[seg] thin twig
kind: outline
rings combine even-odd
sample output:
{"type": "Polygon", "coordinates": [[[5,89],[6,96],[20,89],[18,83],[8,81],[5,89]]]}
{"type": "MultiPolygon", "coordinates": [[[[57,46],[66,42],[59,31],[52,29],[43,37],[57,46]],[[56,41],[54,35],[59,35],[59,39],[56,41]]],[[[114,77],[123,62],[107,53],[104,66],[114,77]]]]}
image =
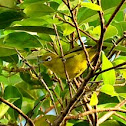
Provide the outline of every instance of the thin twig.
{"type": "MultiPolygon", "coordinates": [[[[96,113],[98,112],[94,113],[95,117],[94,125],[97,126],[98,120],[98,113],[96,113]]],[[[97,110],[97,106],[95,104],[94,109],[97,110]]]]}
{"type": "MultiPolygon", "coordinates": [[[[34,111],[36,108],[40,103],[41,102],[47,98],[47,96],[41,99],[40,100],[34,107],[28,114],[30,118],[31,118],[34,113],[34,111]]],[[[26,123],[23,125],[26,126],[27,122],[26,120],[26,123]]]]}
{"type": "Polygon", "coordinates": [[[122,66],[126,65],[126,62],[124,62],[122,63],[112,67],[99,72],[95,73],[96,76],[104,72],[106,72],[113,69],[116,69],[122,66]]]}
{"type": "Polygon", "coordinates": [[[34,111],[38,105],[48,97],[49,96],[45,96],[45,97],[39,100],[39,101],[30,112],[28,115],[30,116],[28,117],[32,117],[32,116],[34,112],[34,111]]]}
{"type": "MultiPolygon", "coordinates": [[[[98,124],[100,124],[106,120],[113,114],[115,113],[114,110],[112,110],[112,111],[107,113],[98,120],[98,124]]],[[[117,110],[115,109],[120,109],[120,107],[124,106],[126,103],[126,99],[124,100],[120,103],[115,106],[116,107],[112,109],[114,109],[117,110]]],[[[125,109],[125,111],[126,111],[126,110],[125,109]]],[[[122,110],[122,112],[123,112],[123,111],[122,110]]]]}
{"type": "MultiPolygon", "coordinates": [[[[83,100],[82,100],[85,105],[85,106],[86,111],[91,111],[92,109],[92,108],[89,104],[89,102],[86,97],[87,96],[83,96],[83,100]]],[[[91,114],[87,115],[90,125],[93,125],[94,119],[94,114],[91,114]]]]}
{"type": "Polygon", "coordinates": [[[58,78],[58,77],[54,72],[54,77],[55,75],[56,79],[59,83],[61,90],[64,91],[64,88],[62,82],[60,78],[58,78]]]}
{"type": "Polygon", "coordinates": [[[59,102],[61,106],[62,109],[64,109],[62,101],[57,95],[53,87],[52,89],[51,89],[56,97],[56,98],[59,102]]]}
{"type": "Polygon", "coordinates": [[[87,115],[94,113],[102,112],[109,111],[116,111],[124,113],[126,113],[126,110],[118,108],[107,108],[103,109],[96,109],[98,110],[94,109],[90,111],[87,111],[83,113],[78,114],[78,115],[72,116],[68,116],[64,119],[67,120],[74,119],[78,119],[87,115]]]}
{"type": "Polygon", "coordinates": [[[57,118],[54,122],[52,126],[59,126],[59,125],[63,120],[68,113],[72,110],[74,106],[78,101],[78,98],[79,100],[82,95],[83,95],[84,91],[84,88],[90,79],[91,78],[95,75],[94,74],[93,70],[89,71],[89,72],[87,76],[88,77],[85,77],[84,81],[80,86],[77,92],[74,96],[75,97],[71,98],[65,109],[63,111],[57,118]]]}
{"type": "Polygon", "coordinates": [[[26,59],[24,59],[24,58],[17,49],[16,50],[18,54],[21,58],[24,63],[30,68],[31,68],[31,69],[36,76],[40,81],[42,86],[44,85],[45,88],[49,94],[53,104],[55,108],[56,113],[57,115],[57,110],[53,96],[51,92],[45,82],[41,77],[41,76],[38,75],[33,66],[28,63],[26,59]]]}
{"type": "Polygon", "coordinates": [[[115,112],[114,115],[124,120],[125,122],[126,120],[126,118],[119,114],[115,112]]]}
{"type": "Polygon", "coordinates": [[[16,111],[22,116],[29,122],[30,126],[35,126],[31,119],[26,115],[17,107],[13,104],[4,99],[0,97],[0,101],[4,103],[12,108],[16,111]]]}
{"type": "Polygon", "coordinates": [[[63,64],[64,70],[66,77],[67,80],[69,85],[70,96],[72,99],[72,93],[71,86],[72,84],[69,77],[68,72],[67,73],[65,62],[67,61],[64,59],[64,55],[61,43],[60,44],[60,40],[57,29],[55,24],[52,26],[54,26],[54,30],[55,30],[58,42],[60,48],[61,56],[63,64]]]}
{"type": "MultiPolygon", "coordinates": [[[[79,32],[80,31],[88,37],[90,38],[97,43],[99,41],[91,36],[91,35],[79,28],[79,32]]],[[[75,25],[71,23],[66,21],[62,18],[60,16],[56,15],[55,17],[64,22],[65,23],[66,23],[72,26],[73,27],[75,27],[75,25]]]]}
{"type": "MultiPolygon", "coordinates": [[[[99,64],[100,57],[101,55],[102,49],[104,38],[104,37],[106,30],[104,22],[103,12],[102,11],[98,11],[101,25],[101,29],[100,38],[97,44],[98,52],[98,54],[94,62],[95,66],[95,70],[98,68],[99,64]]],[[[97,0],[97,3],[100,7],[101,5],[101,4],[99,0],[97,0]]]]}
{"type": "Polygon", "coordinates": [[[80,40],[82,47],[86,57],[87,62],[91,69],[94,69],[92,65],[91,64],[89,57],[89,55],[86,49],[84,42],[82,40],[81,35],[79,30],[78,23],[77,23],[72,10],[71,11],[70,2],[71,1],[67,0],[67,2],[68,6],[67,6],[71,14],[72,18],[74,24],[78,35],[78,39],[80,40]]]}
{"type": "Polygon", "coordinates": [[[109,59],[110,57],[110,56],[115,47],[126,37],[124,36],[123,36],[117,40],[115,44],[114,44],[110,50],[107,55],[109,59]]]}
{"type": "Polygon", "coordinates": [[[122,0],[113,13],[110,18],[106,25],[106,29],[108,27],[116,15],[118,11],[119,11],[123,4],[124,4],[125,0],[122,0]]]}

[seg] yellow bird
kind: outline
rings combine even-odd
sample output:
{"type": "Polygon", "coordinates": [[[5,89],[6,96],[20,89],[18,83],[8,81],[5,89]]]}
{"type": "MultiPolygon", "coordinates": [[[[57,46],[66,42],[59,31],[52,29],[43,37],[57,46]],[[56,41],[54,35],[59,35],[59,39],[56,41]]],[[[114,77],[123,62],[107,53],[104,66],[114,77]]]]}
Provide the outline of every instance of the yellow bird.
{"type": "MultiPolygon", "coordinates": [[[[78,48],[80,49],[73,49],[73,50],[69,52],[64,55],[65,65],[66,70],[68,73],[70,79],[74,79],[72,78],[77,77],[83,73],[87,68],[87,62],[86,57],[83,50],[81,49],[83,48],[78,48]]],[[[65,74],[63,62],[61,56],[58,55],[53,53],[46,53],[48,54],[43,55],[40,60],[41,60],[44,66],[45,66],[51,70],[62,78],[66,78],[66,75],[65,74]]],[[[89,58],[91,62],[93,58],[94,58],[97,53],[97,51],[96,47],[97,46],[93,47],[86,48],[89,55],[89,58]]]]}

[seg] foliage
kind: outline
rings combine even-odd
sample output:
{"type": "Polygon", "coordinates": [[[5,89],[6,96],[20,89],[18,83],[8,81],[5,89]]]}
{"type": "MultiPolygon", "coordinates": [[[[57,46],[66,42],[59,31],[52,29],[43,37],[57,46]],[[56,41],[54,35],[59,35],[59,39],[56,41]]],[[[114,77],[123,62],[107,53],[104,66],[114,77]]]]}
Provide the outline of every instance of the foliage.
{"type": "Polygon", "coordinates": [[[122,108],[126,113],[126,107],[124,106],[126,97],[126,87],[125,83],[126,77],[126,38],[126,14],[124,10],[126,7],[125,0],[100,0],[80,0],[6,0],[0,0],[0,82],[1,86],[0,91],[0,97],[6,100],[5,102],[1,100],[0,107],[0,124],[5,125],[17,125],[24,122],[24,117],[28,122],[31,118],[36,126],[43,124],[48,125],[52,124],[57,126],[61,123],[64,125],[69,126],[94,125],[98,123],[102,126],[111,125],[115,126],[115,125],[119,126],[126,125],[126,114],[118,110],[105,118],[106,112],[102,109],[107,108],[113,108],[117,109],[122,108]],[[43,65],[40,60],[39,57],[43,55],[48,51],[57,53],[58,55],[63,56],[61,54],[69,51],[73,48],[84,45],[89,46],[97,45],[99,58],[97,55],[94,59],[94,62],[90,64],[94,69],[89,68],[79,77],[73,80],[65,79],[67,80],[61,78],[43,65]],[[97,110],[96,108],[103,111],[91,113],[83,116],[87,111],[97,110]],[[19,109],[17,110],[11,106],[14,105],[19,109]],[[4,104],[6,101],[12,105],[4,104]],[[23,113],[23,118],[21,117],[21,113],[23,113]],[[103,117],[104,121],[100,122],[103,117]],[[102,51],[102,47],[106,47],[102,51]]]}

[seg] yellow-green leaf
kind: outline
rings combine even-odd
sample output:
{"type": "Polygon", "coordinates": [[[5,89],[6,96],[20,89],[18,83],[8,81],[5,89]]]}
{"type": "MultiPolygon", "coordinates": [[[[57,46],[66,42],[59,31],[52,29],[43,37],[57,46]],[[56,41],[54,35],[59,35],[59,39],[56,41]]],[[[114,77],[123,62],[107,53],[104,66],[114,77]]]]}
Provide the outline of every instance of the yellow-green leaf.
{"type": "Polygon", "coordinates": [[[102,8],[98,5],[93,3],[83,2],[82,1],[81,6],[86,7],[90,9],[98,11],[102,11],[102,8]]]}
{"type": "Polygon", "coordinates": [[[76,30],[76,29],[68,24],[63,24],[62,27],[63,31],[63,35],[66,36],[70,34],[76,30]]]}
{"type": "Polygon", "coordinates": [[[98,100],[96,92],[95,91],[92,95],[90,102],[90,105],[93,106],[98,104],[98,100]]]}
{"type": "MultiPolygon", "coordinates": [[[[102,73],[102,76],[104,84],[108,84],[113,85],[115,84],[116,77],[115,74],[115,70],[113,69],[102,73]]],[[[113,67],[112,63],[108,60],[103,51],[102,53],[102,71],[109,68],[113,67]]]]}
{"type": "Polygon", "coordinates": [[[101,87],[101,92],[105,92],[103,93],[113,96],[117,96],[118,95],[115,91],[113,86],[108,84],[106,84],[101,87]]]}

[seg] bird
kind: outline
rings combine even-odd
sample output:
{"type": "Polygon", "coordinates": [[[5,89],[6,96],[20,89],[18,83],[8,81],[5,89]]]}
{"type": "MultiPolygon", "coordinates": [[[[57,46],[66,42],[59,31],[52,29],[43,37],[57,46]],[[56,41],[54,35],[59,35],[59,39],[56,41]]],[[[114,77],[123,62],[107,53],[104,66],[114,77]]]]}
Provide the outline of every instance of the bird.
{"type": "MultiPolygon", "coordinates": [[[[53,53],[49,52],[41,56],[40,57],[39,59],[41,63],[43,63],[44,66],[48,68],[52,71],[58,75],[62,78],[66,79],[66,77],[65,70],[66,70],[70,79],[72,79],[79,76],[86,70],[88,66],[87,65],[87,61],[84,51],[82,47],[76,48],[75,48],[68,52],[64,54],[64,57],[60,56],[55,53],[53,53]],[[64,60],[65,66],[64,68],[63,60],[64,60]]],[[[91,47],[91,46],[87,47],[86,48],[86,49],[88,53],[89,57],[89,60],[92,61],[96,55],[97,54],[97,50],[96,46],[91,47]]]]}

